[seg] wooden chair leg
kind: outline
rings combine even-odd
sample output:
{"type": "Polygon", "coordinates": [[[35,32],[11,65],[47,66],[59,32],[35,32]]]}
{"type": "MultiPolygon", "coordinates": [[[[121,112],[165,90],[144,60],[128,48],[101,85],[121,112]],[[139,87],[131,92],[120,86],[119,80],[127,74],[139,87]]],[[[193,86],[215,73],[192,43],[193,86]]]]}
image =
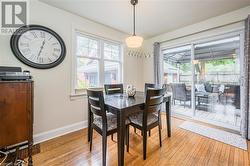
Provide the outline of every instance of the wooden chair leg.
{"type": "Polygon", "coordinates": [[[103,133],[102,138],[102,162],[103,164],[101,165],[106,166],[106,159],[107,145],[107,137],[106,133],[103,133]]]}
{"type": "Polygon", "coordinates": [[[94,128],[90,127],[90,132],[89,130],[90,134],[90,151],[92,151],[92,143],[93,139],[92,141],[93,137],[93,129],[94,128]]]}
{"type": "Polygon", "coordinates": [[[162,145],[161,132],[161,125],[159,123],[158,128],[159,132],[159,136],[160,148],[162,145]]]}
{"type": "Polygon", "coordinates": [[[147,146],[147,132],[144,128],[143,133],[143,159],[146,160],[147,146]]]}
{"type": "Polygon", "coordinates": [[[127,152],[129,152],[129,125],[127,125],[126,128],[126,142],[127,152]]]}
{"type": "Polygon", "coordinates": [[[151,130],[149,130],[149,138],[151,135],[151,130]]]}

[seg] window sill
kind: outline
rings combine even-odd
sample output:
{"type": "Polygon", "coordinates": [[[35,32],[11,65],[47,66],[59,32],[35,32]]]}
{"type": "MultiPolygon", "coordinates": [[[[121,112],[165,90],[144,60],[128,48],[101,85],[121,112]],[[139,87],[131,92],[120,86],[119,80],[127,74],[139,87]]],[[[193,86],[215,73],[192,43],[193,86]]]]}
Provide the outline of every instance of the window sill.
{"type": "Polygon", "coordinates": [[[80,93],[78,94],[70,94],[70,100],[76,100],[83,99],[87,97],[87,93],[80,93]]]}
{"type": "MultiPolygon", "coordinates": [[[[70,100],[74,100],[83,99],[87,97],[87,88],[85,89],[75,89],[74,92],[73,91],[70,95],[70,100]]],[[[92,88],[89,88],[95,90],[99,90],[103,91],[104,90],[103,87],[96,87],[92,88]]]]}

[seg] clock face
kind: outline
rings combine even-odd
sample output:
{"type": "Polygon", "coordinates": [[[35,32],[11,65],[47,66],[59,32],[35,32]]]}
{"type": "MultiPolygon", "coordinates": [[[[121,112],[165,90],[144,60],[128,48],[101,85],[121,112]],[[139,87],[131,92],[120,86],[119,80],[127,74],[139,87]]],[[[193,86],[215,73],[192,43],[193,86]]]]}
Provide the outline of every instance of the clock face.
{"type": "Polygon", "coordinates": [[[58,40],[51,34],[47,32],[40,30],[32,30],[24,33],[23,33],[19,39],[18,43],[18,47],[22,55],[28,60],[34,63],[41,64],[49,64],[54,62],[57,61],[60,56],[62,51],[61,46],[58,40]]]}
{"type": "Polygon", "coordinates": [[[29,26],[20,28],[19,33],[13,34],[12,38],[11,39],[11,46],[12,50],[16,57],[24,63],[32,67],[43,69],[50,68],[55,66],[61,63],[65,56],[65,46],[63,41],[58,34],[57,34],[53,31],[45,27],[35,25],[31,25],[29,26]]]}

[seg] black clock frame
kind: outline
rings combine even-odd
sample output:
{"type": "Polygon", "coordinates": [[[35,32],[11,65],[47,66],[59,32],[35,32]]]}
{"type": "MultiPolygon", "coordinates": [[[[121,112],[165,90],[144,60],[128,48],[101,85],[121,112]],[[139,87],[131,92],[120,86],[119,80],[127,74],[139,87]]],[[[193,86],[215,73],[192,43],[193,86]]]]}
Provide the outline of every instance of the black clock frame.
{"type": "Polygon", "coordinates": [[[54,31],[46,27],[39,25],[25,25],[27,26],[23,26],[16,30],[11,37],[10,42],[11,49],[16,58],[18,59],[25,64],[31,67],[39,69],[49,69],[55,67],[61,63],[64,59],[66,55],[66,47],[64,42],[62,38],[54,31]],[[32,62],[25,58],[20,51],[18,46],[18,42],[21,36],[21,35],[30,30],[41,30],[49,33],[55,37],[59,42],[61,46],[61,54],[57,60],[55,62],[47,64],[40,64],[32,62]]]}

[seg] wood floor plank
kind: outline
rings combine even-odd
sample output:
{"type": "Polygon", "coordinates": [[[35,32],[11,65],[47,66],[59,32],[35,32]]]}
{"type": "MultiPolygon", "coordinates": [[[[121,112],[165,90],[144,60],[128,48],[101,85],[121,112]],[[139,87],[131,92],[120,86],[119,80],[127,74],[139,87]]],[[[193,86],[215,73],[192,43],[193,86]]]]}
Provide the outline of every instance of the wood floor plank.
{"type": "MultiPolygon", "coordinates": [[[[164,166],[168,165],[175,166],[189,166],[200,165],[204,166],[229,165],[239,166],[244,165],[249,166],[249,158],[250,154],[249,152],[208,138],[177,127],[185,121],[176,118],[172,118],[172,138],[167,137],[166,124],[163,122],[162,137],[162,147],[159,146],[158,129],[153,129],[149,138],[148,136],[147,160],[143,160],[142,151],[142,138],[139,132],[135,134],[131,127],[130,136],[130,153],[125,152],[125,165],[133,165],[138,166],[142,165],[147,166],[164,166]]],[[[33,156],[34,164],[36,166],[92,166],[101,165],[102,153],[102,148],[101,136],[94,132],[93,141],[93,148],[91,152],[89,150],[89,144],[87,141],[87,130],[84,129],[41,143],[41,153],[33,156]]],[[[112,166],[117,166],[117,142],[112,141],[109,136],[108,140],[107,161],[107,165],[112,166]]],[[[162,121],[165,122],[165,115],[162,116],[162,121]]],[[[113,138],[116,140],[116,134],[113,138]]]]}

